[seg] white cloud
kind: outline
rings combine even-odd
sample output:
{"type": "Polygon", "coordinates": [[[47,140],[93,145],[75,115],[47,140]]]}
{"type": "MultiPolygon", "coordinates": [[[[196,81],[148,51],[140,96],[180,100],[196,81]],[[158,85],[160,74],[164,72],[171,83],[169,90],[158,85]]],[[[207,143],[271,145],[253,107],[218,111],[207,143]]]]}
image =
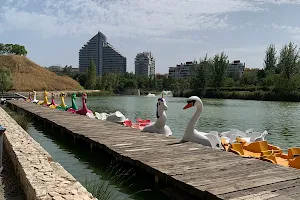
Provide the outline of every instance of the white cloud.
{"type": "Polygon", "coordinates": [[[271,26],[272,27],[278,29],[282,29],[288,31],[290,33],[295,34],[299,34],[300,32],[300,27],[287,26],[283,25],[278,25],[273,23],[271,26]]]}
{"type": "Polygon", "coordinates": [[[300,0],[254,0],[255,2],[265,4],[267,3],[272,4],[300,4],[300,0]]]}
{"type": "Polygon", "coordinates": [[[227,14],[232,12],[245,11],[261,11],[265,9],[260,6],[266,3],[274,3],[278,4],[287,3],[299,3],[300,0],[215,0],[115,0],[24,0],[7,0],[5,5],[0,12],[0,20],[4,21],[5,25],[5,29],[22,30],[26,29],[41,32],[44,36],[79,34],[93,34],[99,30],[112,37],[128,37],[147,36],[159,38],[178,31],[194,31],[212,29],[224,29],[235,30],[237,26],[231,25],[228,21],[227,14]],[[31,11],[25,9],[26,5],[30,5],[31,11]]]}
{"type": "Polygon", "coordinates": [[[300,38],[300,27],[290,26],[282,25],[278,25],[274,23],[268,26],[265,27],[271,27],[276,29],[280,29],[285,31],[290,34],[290,38],[294,40],[299,40],[300,38]]]}
{"type": "Polygon", "coordinates": [[[181,44],[179,43],[190,44],[198,44],[196,43],[202,44],[203,42],[202,40],[190,38],[191,37],[184,36],[186,37],[179,38],[175,38],[159,37],[154,37],[149,40],[150,42],[153,41],[161,43],[174,43],[181,44]]]}

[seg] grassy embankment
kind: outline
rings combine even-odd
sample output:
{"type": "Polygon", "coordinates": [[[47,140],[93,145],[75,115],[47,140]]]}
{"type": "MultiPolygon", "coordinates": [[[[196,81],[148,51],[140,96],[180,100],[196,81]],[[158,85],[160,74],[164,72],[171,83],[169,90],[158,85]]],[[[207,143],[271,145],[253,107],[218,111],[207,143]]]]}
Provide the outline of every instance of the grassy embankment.
{"type": "Polygon", "coordinates": [[[300,102],[300,92],[279,92],[272,88],[260,87],[239,87],[225,88],[225,87],[220,89],[220,91],[216,91],[215,89],[209,88],[204,92],[200,91],[193,91],[189,90],[183,91],[179,91],[173,92],[173,96],[178,97],[189,97],[194,95],[206,98],[230,99],[256,100],[269,101],[283,101],[300,102]]]}
{"type": "Polygon", "coordinates": [[[65,76],[59,76],[45,68],[33,62],[26,57],[22,56],[14,55],[0,55],[0,67],[2,67],[10,69],[12,73],[13,83],[13,90],[16,91],[33,91],[33,90],[37,91],[50,90],[54,91],[69,90],[83,90],[82,86],[75,80],[69,77],[65,76]]]}

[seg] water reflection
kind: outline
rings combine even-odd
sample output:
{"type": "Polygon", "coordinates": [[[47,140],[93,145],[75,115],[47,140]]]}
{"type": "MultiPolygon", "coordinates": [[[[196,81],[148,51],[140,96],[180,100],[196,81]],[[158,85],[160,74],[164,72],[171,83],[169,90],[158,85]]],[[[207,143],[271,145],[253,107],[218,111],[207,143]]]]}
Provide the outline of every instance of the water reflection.
{"type": "Polygon", "coordinates": [[[59,163],[80,182],[85,185],[87,180],[104,181],[108,181],[113,190],[114,195],[122,199],[133,199],[137,200],[148,199],[168,199],[160,192],[154,188],[153,181],[147,180],[147,175],[143,174],[143,175],[139,172],[134,176],[134,174],[130,174],[131,178],[125,181],[124,178],[124,184],[120,185],[115,183],[111,180],[110,174],[114,174],[109,169],[113,166],[120,171],[123,168],[116,168],[116,166],[112,164],[112,157],[103,151],[94,149],[93,153],[89,151],[89,147],[84,148],[73,143],[73,139],[68,137],[60,137],[60,131],[53,131],[45,129],[40,125],[35,123],[29,125],[27,132],[52,156],[55,161],[59,163]],[[137,193],[134,196],[130,197],[133,193],[137,193]],[[142,177],[146,180],[140,178],[142,177]]]}

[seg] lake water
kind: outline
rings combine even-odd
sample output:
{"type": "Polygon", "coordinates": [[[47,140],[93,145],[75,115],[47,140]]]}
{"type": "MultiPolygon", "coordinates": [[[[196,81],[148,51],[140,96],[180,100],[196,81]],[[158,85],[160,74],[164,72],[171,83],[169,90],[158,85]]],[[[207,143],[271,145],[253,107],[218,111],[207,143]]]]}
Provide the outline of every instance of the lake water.
{"type": "MultiPolygon", "coordinates": [[[[221,99],[202,99],[204,105],[201,117],[196,127],[197,130],[206,132],[213,131],[223,132],[234,128],[245,131],[247,129],[252,128],[256,131],[262,131],[267,130],[269,134],[266,139],[271,143],[279,146],[284,149],[295,146],[300,146],[300,137],[297,136],[300,132],[300,103],[290,102],[277,102],[221,99]]],[[[156,105],[158,97],[132,96],[112,96],[108,97],[88,97],[87,104],[88,108],[95,112],[111,112],[120,111],[129,119],[134,120],[137,118],[151,119],[152,121],[156,121],[156,105]]],[[[167,124],[171,129],[175,137],[181,138],[190,119],[195,111],[195,107],[183,111],[183,108],[186,104],[186,98],[180,98],[165,96],[167,102],[168,108],[166,113],[168,117],[167,124]]],[[[81,98],[79,97],[76,102],[79,107],[81,107],[81,98]]],[[[65,102],[70,105],[70,100],[68,97],[65,102]]]]}

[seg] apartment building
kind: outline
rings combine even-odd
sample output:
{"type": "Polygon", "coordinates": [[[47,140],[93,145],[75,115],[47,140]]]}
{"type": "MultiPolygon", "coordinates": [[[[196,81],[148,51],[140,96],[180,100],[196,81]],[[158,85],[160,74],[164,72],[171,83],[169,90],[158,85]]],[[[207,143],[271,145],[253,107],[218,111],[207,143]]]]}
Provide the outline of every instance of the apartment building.
{"type": "Polygon", "coordinates": [[[140,75],[150,76],[154,76],[155,74],[155,60],[151,52],[142,52],[137,54],[135,60],[135,74],[140,75]]]}
{"type": "Polygon", "coordinates": [[[193,68],[194,64],[197,64],[197,62],[189,61],[191,62],[181,63],[180,65],[176,65],[176,67],[169,67],[169,77],[178,78],[185,78],[190,76],[193,68]]]}
{"type": "Polygon", "coordinates": [[[105,43],[103,47],[103,67],[102,72],[103,74],[108,73],[126,73],[126,66],[127,64],[126,57],[125,57],[119,52],[110,44],[109,43],[105,43]]]}
{"type": "Polygon", "coordinates": [[[234,62],[228,64],[227,73],[230,74],[235,74],[239,77],[242,77],[243,74],[245,69],[245,63],[241,63],[240,60],[237,60],[233,61],[234,62]]]}
{"type": "Polygon", "coordinates": [[[103,33],[99,32],[94,36],[79,50],[79,71],[82,72],[86,72],[92,59],[95,62],[97,75],[102,75],[105,73],[125,73],[127,65],[126,64],[126,57],[125,57],[119,53],[116,49],[114,49],[112,45],[108,43],[106,37],[103,33]]]}

